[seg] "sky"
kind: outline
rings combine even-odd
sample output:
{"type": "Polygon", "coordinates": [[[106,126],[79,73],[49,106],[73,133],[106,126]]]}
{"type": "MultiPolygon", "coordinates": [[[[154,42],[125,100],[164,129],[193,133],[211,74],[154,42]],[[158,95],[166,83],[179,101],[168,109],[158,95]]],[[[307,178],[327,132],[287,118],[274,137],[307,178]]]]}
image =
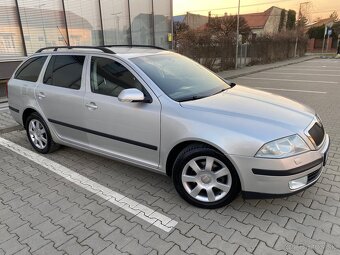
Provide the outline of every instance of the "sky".
{"type": "MultiPolygon", "coordinates": [[[[211,10],[212,14],[221,15],[225,13],[232,14],[236,14],[237,10],[238,0],[173,0],[174,15],[179,15],[184,14],[187,12],[195,13],[205,15],[207,15],[208,11],[211,10]]],[[[306,0],[299,1],[293,0],[241,0],[241,4],[240,13],[246,13],[261,12],[271,7],[272,6],[276,6],[281,8],[290,9],[296,10],[298,12],[300,3],[308,1],[306,0]]],[[[340,0],[311,0],[309,9],[311,14],[311,19],[315,19],[318,17],[324,18],[329,16],[336,9],[340,17],[340,0]]]]}

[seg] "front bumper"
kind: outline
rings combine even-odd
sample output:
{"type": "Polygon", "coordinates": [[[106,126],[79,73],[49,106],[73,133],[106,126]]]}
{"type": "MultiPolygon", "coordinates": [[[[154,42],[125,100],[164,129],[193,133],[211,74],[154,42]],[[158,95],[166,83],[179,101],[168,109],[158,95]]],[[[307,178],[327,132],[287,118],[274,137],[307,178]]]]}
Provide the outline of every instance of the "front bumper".
{"type": "Polygon", "coordinates": [[[265,198],[286,196],[294,194],[313,185],[318,180],[322,173],[326,155],[330,145],[330,140],[327,134],[326,135],[322,145],[318,150],[312,151],[288,158],[278,159],[270,159],[232,155],[231,158],[238,171],[241,183],[243,195],[246,198],[265,198]],[[299,179],[304,177],[308,180],[305,184],[295,189],[290,189],[289,184],[291,181],[299,179]]]}

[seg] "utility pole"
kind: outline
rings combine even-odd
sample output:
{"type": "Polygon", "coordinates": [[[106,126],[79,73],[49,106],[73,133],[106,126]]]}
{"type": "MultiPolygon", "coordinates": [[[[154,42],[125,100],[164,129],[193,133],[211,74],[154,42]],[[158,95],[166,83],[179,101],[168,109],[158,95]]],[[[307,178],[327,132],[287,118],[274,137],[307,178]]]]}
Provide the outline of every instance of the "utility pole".
{"type": "Polygon", "coordinates": [[[239,38],[239,31],[240,15],[240,0],[238,2],[238,7],[237,22],[236,38],[236,50],[235,65],[235,69],[237,69],[238,65],[238,54],[239,38]]]}
{"type": "Polygon", "coordinates": [[[326,54],[328,51],[329,44],[328,46],[330,34],[332,30],[331,29],[333,25],[333,22],[328,22],[330,23],[325,24],[325,28],[323,41],[322,50],[322,56],[323,56],[325,44],[326,44],[326,54]],[[325,43],[326,37],[327,35],[327,43],[325,43]]]}
{"type": "Polygon", "coordinates": [[[323,57],[325,42],[325,38],[327,33],[328,27],[327,29],[327,24],[325,24],[325,29],[323,38],[322,51],[322,55],[323,57]]]}
{"type": "Polygon", "coordinates": [[[297,51],[298,41],[300,26],[300,22],[299,22],[302,17],[301,6],[302,8],[302,3],[300,3],[299,12],[298,22],[297,25],[296,36],[295,45],[294,54],[294,58],[298,57],[297,56],[297,51]]]}
{"type": "Polygon", "coordinates": [[[330,32],[333,30],[327,30],[327,38],[326,51],[326,55],[328,52],[329,44],[330,32]]]}
{"type": "Polygon", "coordinates": [[[173,0],[170,0],[170,3],[171,7],[170,5],[171,15],[171,48],[173,51],[175,47],[174,36],[174,26],[173,11],[173,0]]]}

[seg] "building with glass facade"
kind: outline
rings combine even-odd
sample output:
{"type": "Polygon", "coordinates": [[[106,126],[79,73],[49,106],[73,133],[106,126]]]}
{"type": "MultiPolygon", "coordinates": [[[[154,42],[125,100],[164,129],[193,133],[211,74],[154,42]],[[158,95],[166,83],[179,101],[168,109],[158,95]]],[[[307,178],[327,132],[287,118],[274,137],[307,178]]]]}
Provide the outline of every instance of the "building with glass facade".
{"type": "Polygon", "coordinates": [[[88,45],[92,46],[105,45],[153,45],[171,49],[171,44],[168,40],[172,31],[172,0],[0,0],[0,79],[4,79],[4,70],[1,63],[13,61],[20,61],[22,57],[30,55],[41,47],[75,45],[88,45]]]}

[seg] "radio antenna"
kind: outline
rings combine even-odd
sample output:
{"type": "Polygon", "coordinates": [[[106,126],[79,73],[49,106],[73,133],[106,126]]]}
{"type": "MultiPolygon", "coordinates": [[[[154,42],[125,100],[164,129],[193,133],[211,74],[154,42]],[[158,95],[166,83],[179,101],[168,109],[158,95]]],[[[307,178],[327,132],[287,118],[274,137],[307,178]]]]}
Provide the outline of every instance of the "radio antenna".
{"type": "Polygon", "coordinates": [[[60,26],[57,26],[58,30],[62,37],[64,41],[66,46],[68,45],[68,44],[66,40],[59,27],[60,26]]]}

